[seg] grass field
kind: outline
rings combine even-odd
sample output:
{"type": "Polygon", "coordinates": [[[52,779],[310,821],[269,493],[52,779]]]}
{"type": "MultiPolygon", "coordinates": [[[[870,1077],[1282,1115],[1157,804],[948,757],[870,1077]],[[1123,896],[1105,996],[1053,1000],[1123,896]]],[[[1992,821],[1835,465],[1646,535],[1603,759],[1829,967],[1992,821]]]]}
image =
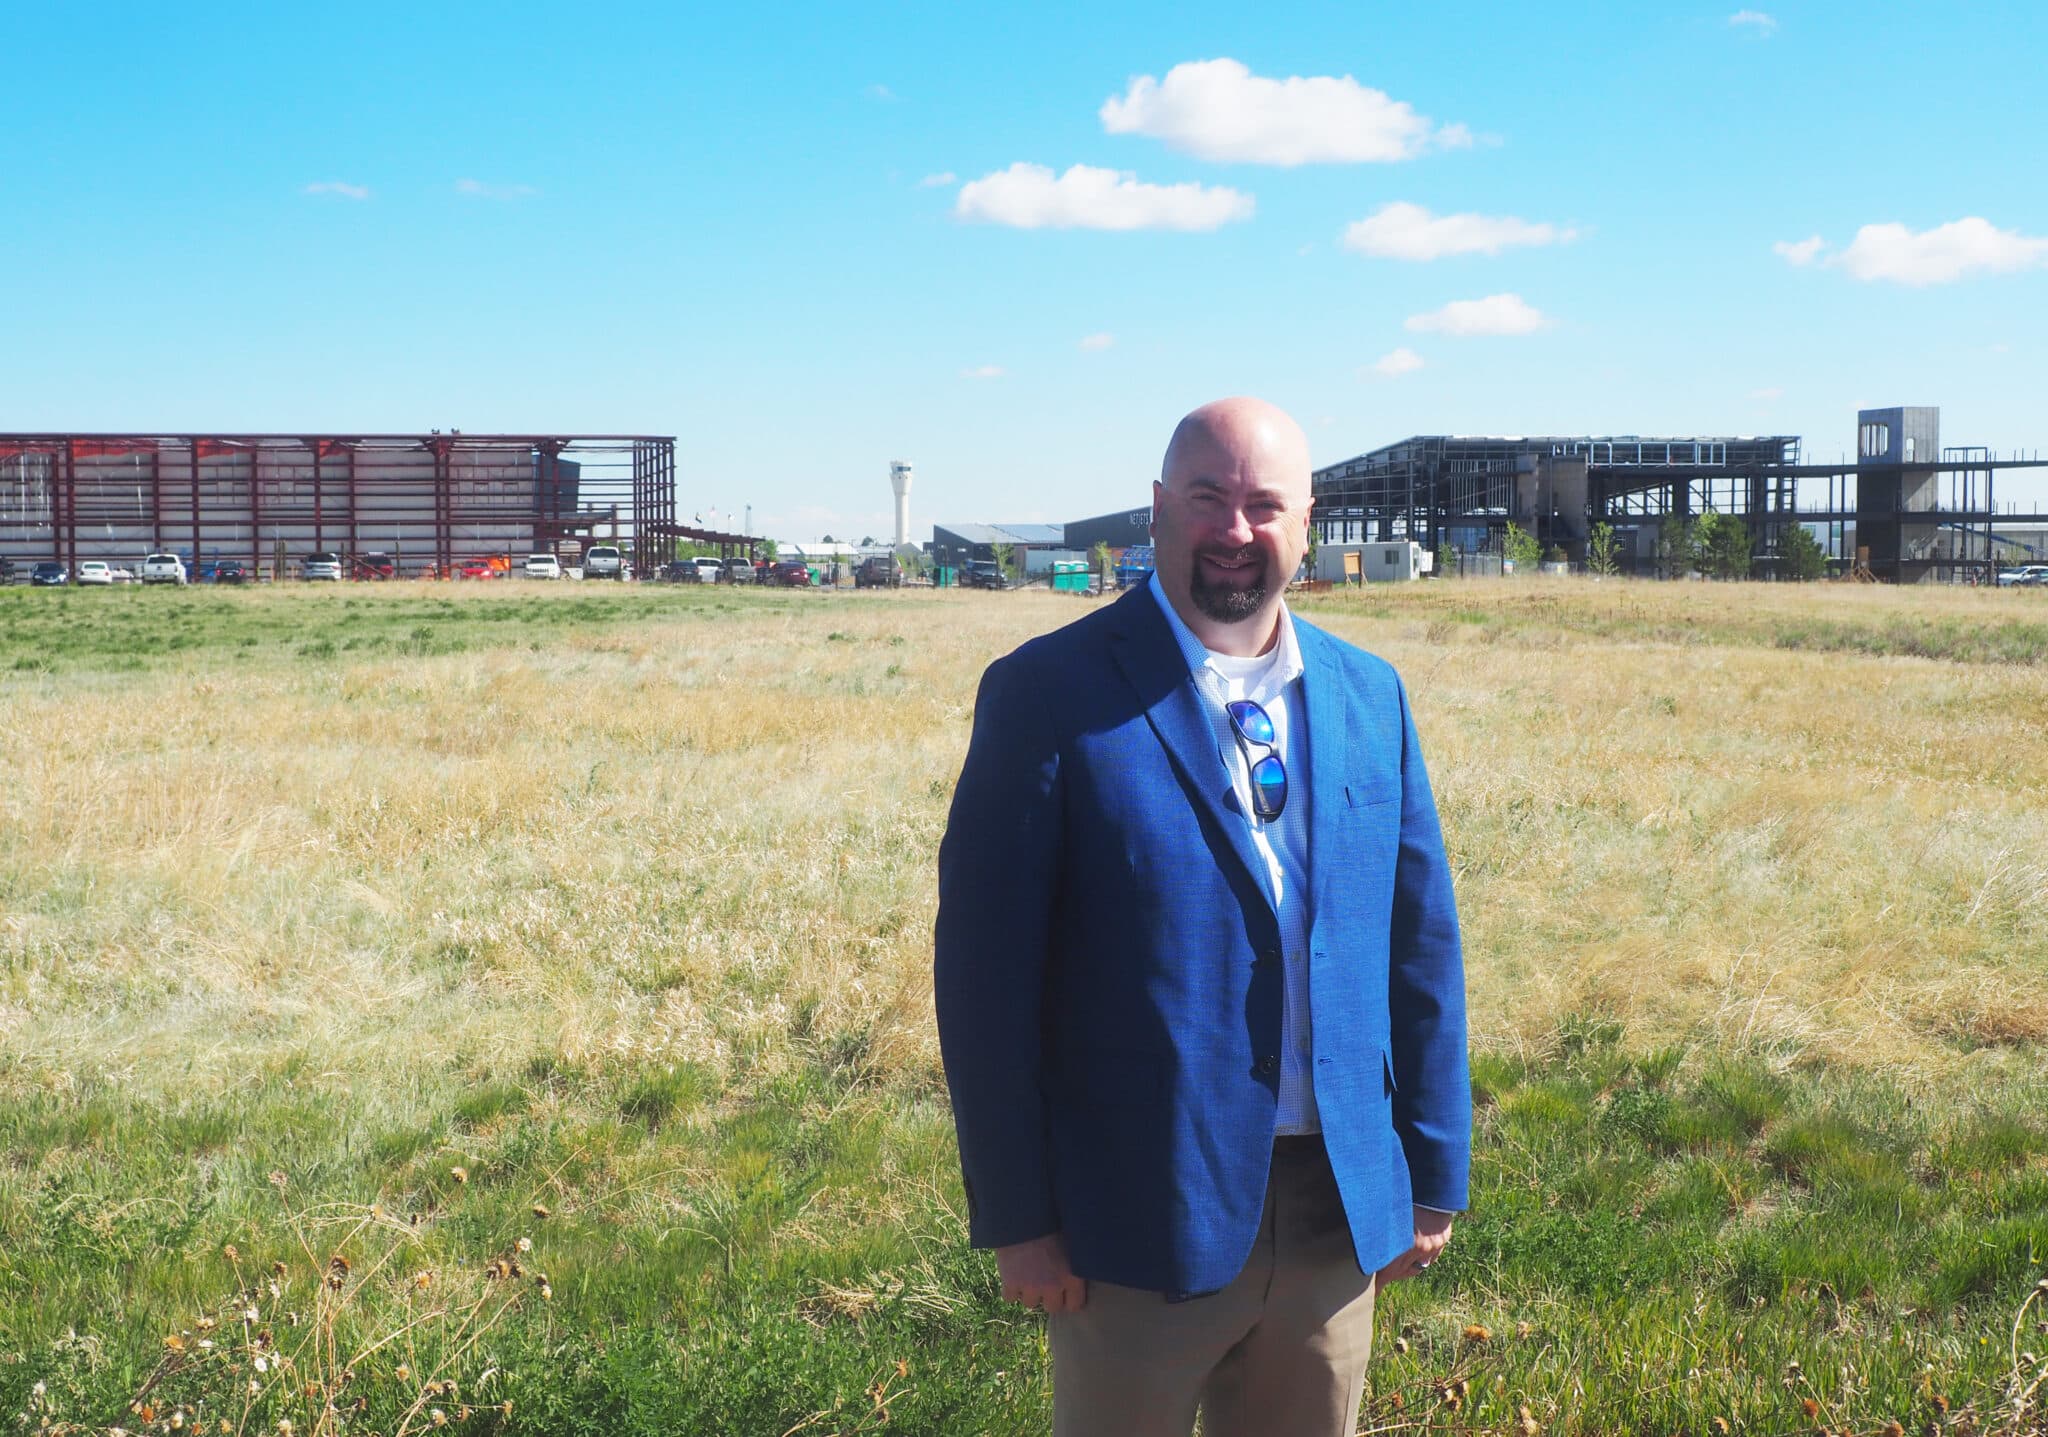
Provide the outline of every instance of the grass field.
{"type": "MultiPolygon", "coordinates": [[[[1042,1325],[998,1302],[990,1262],[968,1251],[929,1000],[934,856],[984,662],[1089,601],[1033,594],[860,594],[485,584],[229,592],[0,590],[0,1414],[7,1431],[689,1433],[1009,1433],[1044,1429],[1049,1403],[1042,1325]]],[[[1370,1431],[2048,1433],[2048,598],[2025,592],[1450,581],[1304,602],[1305,615],[1396,662],[1408,680],[1441,806],[1465,919],[1479,1103],[1474,1203],[1442,1265],[1384,1302],[1366,1426],[1370,1431]]]]}

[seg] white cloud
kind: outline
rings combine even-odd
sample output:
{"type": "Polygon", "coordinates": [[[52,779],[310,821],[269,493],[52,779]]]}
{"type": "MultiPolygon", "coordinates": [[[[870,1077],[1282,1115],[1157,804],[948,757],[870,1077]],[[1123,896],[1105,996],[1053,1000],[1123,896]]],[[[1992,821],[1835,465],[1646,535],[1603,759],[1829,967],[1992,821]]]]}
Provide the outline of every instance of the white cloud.
{"type": "Polygon", "coordinates": [[[1897,223],[1861,226],[1850,246],[1826,262],[1846,268],[1854,278],[1864,281],[1884,280],[1915,286],[1950,283],[1974,272],[2010,272],[2039,267],[2048,262],[2048,238],[2024,236],[2016,231],[1998,229],[1982,218],[1972,216],[1916,233],[1897,223]]]}
{"type": "Polygon", "coordinates": [[[310,183],[304,186],[302,192],[308,195],[332,195],[354,201],[368,200],[371,192],[368,187],[336,180],[310,183]]]}
{"type": "Polygon", "coordinates": [[[946,171],[926,175],[918,183],[918,188],[932,188],[947,187],[957,183],[958,177],[954,172],[946,171]]]}
{"type": "Polygon", "coordinates": [[[1784,258],[1789,264],[1802,267],[1812,263],[1824,246],[1821,236],[1814,235],[1797,242],[1778,241],[1772,245],[1773,252],[1784,258]]]}
{"type": "Polygon", "coordinates": [[[963,377],[980,380],[990,380],[1004,377],[1007,371],[1003,367],[991,364],[986,364],[961,370],[963,377]]]}
{"type": "Polygon", "coordinates": [[[1083,337],[1077,346],[1084,351],[1104,351],[1114,346],[1115,338],[1112,333],[1100,332],[1083,337]]]}
{"type": "Polygon", "coordinates": [[[1569,242],[1577,237],[1577,231],[1544,223],[1532,223],[1513,216],[1488,216],[1472,213],[1435,216],[1428,209],[1411,203],[1393,202],[1347,228],[1342,241],[1347,249],[1373,256],[1424,262],[1450,255],[1474,253],[1498,255],[1503,249],[1516,246],[1540,246],[1569,242]]]}
{"type": "Polygon", "coordinates": [[[1749,397],[1753,400],[1765,402],[1772,402],[1782,397],[1784,393],[1783,387],[1770,386],[1755,389],[1751,391],[1749,397]]]}
{"type": "Polygon", "coordinates": [[[884,84],[877,83],[868,86],[865,92],[870,98],[886,102],[895,100],[896,96],[890,88],[884,84]]]}
{"type": "Polygon", "coordinates": [[[1778,27],[1778,21],[1767,13],[1743,8],[1729,16],[1728,23],[1731,27],[1753,27],[1761,36],[1770,36],[1778,27]]]}
{"type": "Polygon", "coordinates": [[[1480,299],[1452,302],[1435,311],[1409,316],[1404,326],[1412,332],[1437,332],[1459,337],[1478,336],[1526,335],[1550,324],[1549,318],[1515,294],[1502,293],[1480,299]]]}
{"type": "Polygon", "coordinates": [[[507,200],[531,197],[538,194],[537,188],[523,184],[498,184],[488,183],[471,178],[464,178],[456,180],[455,187],[457,193],[470,197],[501,200],[507,200]]]}
{"type": "Polygon", "coordinates": [[[1175,65],[1161,81],[1149,75],[1132,77],[1124,94],[1107,99],[1098,114],[1108,134],[1143,134],[1207,160],[1282,165],[1399,161],[1414,158],[1432,144],[1460,148],[1473,142],[1468,128],[1457,124],[1437,130],[1409,105],[1345,76],[1289,77],[1283,80],[1254,75],[1239,61],[1221,58],[1175,65]]]}
{"type": "Polygon", "coordinates": [[[1139,182],[1132,173],[1076,164],[1056,178],[1049,167],[1022,162],[963,185],[953,211],[958,218],[1025,228],[1084,228],[1121,231],[1157,228],[1200,232],[1252,217],[1254,197],[1227,187],[1207,187],[1194,183],[1163,185],[1139,182]]]}
{"type": "Polygon", "coordinates": [[[1408,374],[1425,367],[1425,360],[1412,350],[1405,347],[1398,347],[1382,357],[1371,366],[1373,372],[1382,377],[1393,378],[1408,374]]]}

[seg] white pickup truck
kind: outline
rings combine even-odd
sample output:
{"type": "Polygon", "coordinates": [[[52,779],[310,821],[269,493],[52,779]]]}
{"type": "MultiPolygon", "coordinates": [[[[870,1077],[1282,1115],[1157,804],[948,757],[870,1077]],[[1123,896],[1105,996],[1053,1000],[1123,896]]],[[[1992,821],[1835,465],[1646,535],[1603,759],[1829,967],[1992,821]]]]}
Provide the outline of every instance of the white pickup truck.
{"type": "Polygon", "coordinates": [[[623,580],[626,576],[621,548],[613,545],[595,545],[584,551],[582,568],[585,579],[623,580]]]}
{"type": "Polygon", "coordinates": [[[141,569],[141,582],[146,585],[164,583],[184,585],[188,582],[187,570],[181,558],[173,553],[153,553],[144,559],[141,569]]]}

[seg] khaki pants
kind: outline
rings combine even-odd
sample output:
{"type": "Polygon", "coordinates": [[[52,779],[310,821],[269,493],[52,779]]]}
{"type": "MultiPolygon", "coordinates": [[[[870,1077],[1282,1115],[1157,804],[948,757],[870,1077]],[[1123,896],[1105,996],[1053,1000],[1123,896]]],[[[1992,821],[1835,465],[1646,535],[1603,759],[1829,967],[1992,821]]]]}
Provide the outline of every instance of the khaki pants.
{"type": "Polygon", "coordinates": [[[1257,1239],[1242,1272],[1221,1292],[1177,1302],[1154,1293],[1091,1281],[1084,1309],[1048,1318],[1054,1371],[1054,1437],[1190,1437],[1199,1407],[1204,1437],[1347,1437],[1354,1429],[1370,1351],[1374,1298],[1372,1277],[1359,1271],[1336,1185],[1320,1139],[1279,1139],[1257,1239]]]}

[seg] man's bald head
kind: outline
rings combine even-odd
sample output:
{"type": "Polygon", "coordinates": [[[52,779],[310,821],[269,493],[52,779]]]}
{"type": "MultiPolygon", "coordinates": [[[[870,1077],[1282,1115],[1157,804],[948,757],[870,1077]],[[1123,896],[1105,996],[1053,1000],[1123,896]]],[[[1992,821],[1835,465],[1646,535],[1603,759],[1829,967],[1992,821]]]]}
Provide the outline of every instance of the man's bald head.
{"type": "Polygon", "coordinates": [[[1207,647],[1225,653],[1262,653],[1275,637],[1283,593],[1305,554],[1312,497],[1308,443],[1299,425],[1279,407],[1255,398],[1236,397],[1205,404],[1182,419],[1169,444],[1154,494],[1154,570],[1170,604],[1207,647]]]}
{"type": "Polygon", "coordinates": [[[1161,483],[1176,491],[1194,474],[1214,467],[1220,461],[1234,467],[1248,462],[1266,473],[1272,482],[1298,482],[1300,499],[1306,504],[1310,487],[1309,445],[1304,431],[1290,415],[1270,402],[1247,395],[1207,402],[1182,418],[1168,445],[1162,465],[1161,483]]]}

